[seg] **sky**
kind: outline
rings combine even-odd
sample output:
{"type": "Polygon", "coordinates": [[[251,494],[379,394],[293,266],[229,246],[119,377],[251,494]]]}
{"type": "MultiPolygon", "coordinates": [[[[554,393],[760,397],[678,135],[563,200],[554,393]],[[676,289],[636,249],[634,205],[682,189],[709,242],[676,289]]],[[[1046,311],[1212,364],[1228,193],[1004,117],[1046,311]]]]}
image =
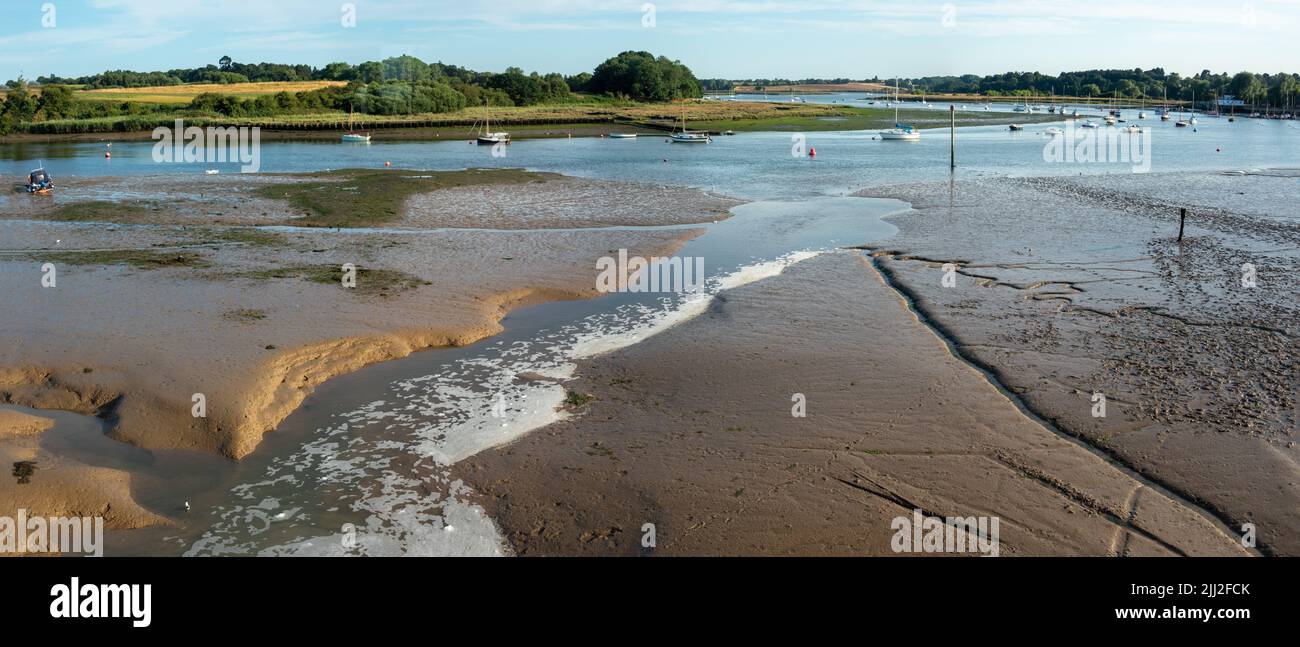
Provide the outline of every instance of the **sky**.
{"type": "Polygon", "coordinates": [[[492,72],[514,65],[530,71],[576,74],[624,50],[644,50],[683,61],[701,78],[881,78],[1033,71],[1050,74],[1079,69],[1157,67],[1179,72],[1300,72],[1300,0],[1169,0],[677,0],[241,0],[4,0],[5,19],[0,25],[0,78],[88,75],[109,69],[148,71],[214,64],[225,54],[240,62],[304,63],[319,67],[331,61],[363,62],[402,54],[492,72]]]}

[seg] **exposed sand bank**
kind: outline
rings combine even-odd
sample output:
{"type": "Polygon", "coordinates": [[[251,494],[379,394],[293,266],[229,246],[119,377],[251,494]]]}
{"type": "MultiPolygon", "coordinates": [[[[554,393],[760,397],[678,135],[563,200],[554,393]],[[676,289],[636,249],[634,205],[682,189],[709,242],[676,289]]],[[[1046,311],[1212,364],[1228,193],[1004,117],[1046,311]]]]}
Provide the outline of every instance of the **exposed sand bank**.
{"type": "Polygon", "coordinates": [[[25,509],[30,516],[54,517],[103,517],[105,528],[114,530],[137,528],[167,522],[163,519],[136,504],[130,494],[130,477],[124,472],[85,464],[41,449],[40,436],[55,424],[51,419],[11,410],[0,410],[0,465],[5,471],[0,480],[0,515],[13,517],[19,509],[25,509]]]}
{"type": "Polygon", "coordinates": [[[1209,519],[1027,417],[980,373],[952,355],[858,253],[827,254],[796,264],[778,276],[725,292],[704,314],[636,345],[580,363],[572,390],[596,396],[574,416],[457,464],[453,473],[472,486],[519,555],[638,555],[891,555],[892,519],[918,508],[937,516],[999,516],[1002,555],[1236,555],[1247,553],[1209,519]],[[656,524],[657,548],[647,552],[640,545],[643,523],[656,524]],[[792,395],[806,396],[807,418],[792,417],[792,395]]]}
{"type": "Polygon", "coordinates": [[[1167,487],[1212,510],[1236,530],[1246,523],[1256,524],[1260,551],[1270,554],[1300,555],[1300,450],[1296,449],[1300,304],[1300,227],[1292,204],[1297,173],[1282,171],[1258,174],[1190,174],[1004,179],[900,187],[868,193],[911,201],[916,211],[890,219],[903,231],[877,248],[878,262],[967,358],[989,369],[1032,410],[1167,487]],[[1178,207],[1190,207],[1185,241],[1177,244],[1178,207]],[[943,263],[958,264],[955,287],[942,288],[943,263]],[[1256,287],[1243,286],[1243,264],[1256,266],[1256,287]],[[1106,396],[1106,417],[1094,417],[1094,392],[1106,396]]]}
{"type": "Polygon", "coordinates": [[[0,441],[40,434],[53,426],[54,420],[10,410],[0,410],[0,441]]]}
{"type": "MultiPolygon", "coordinates": [[[[281,233],[218,226],[228,215],[195,215],[187,202],[163,209],[149,224],[70,223],[28,219],[3,224],[9,233],[0,252],[0,292],[14,296],[0,315],[0,336],[23,341],[0,348],[0,402],[100,415],[114,423],[111,437],[149,449],[200,449],[243,458],[318,385],[330,377],[426,348],[467,344],[499,331],[499,320],[511,308],[540,301],[595,297],[595,260],[623,248],[641,256],[668,254],[703,230],[451,231],[386,232],[319,229],[281,233]],[[345,262],[357,266],[356,288],[343,287],[340,280],[345,262]],[[43,288],[44,262],[55,264],[57,285],[43,288]],[[202,393],[206,417],[193,417],[194,395],[202,393]],[[151,224],[176,221],[187,226],[151,224]]],[[[716,219],[719,200],[697,192],[699,221],[716,219]]],[[[654,198],[658,192],[637,193],[620,184],[606,189],[633,203],[654,198]]],[[[467,202],[465,219],[495,217],[495,207],[467,202]]],[[[635,224],[654,225],[656,210],[647,204],[646,216],[635,224]]],[[[517,200],[528,202],[529,185],[516,185],[517,200]]],[[[162,193],[191,191],[188,179],[162,193]]],[[[567,213],[581,212],[575,205],[556,205],[567,213]]],[[[247,188],[230,180],[235,196],[247,188]]],[[[595,182],[586,183],[588,192],[599,192],[595,182]]]]}

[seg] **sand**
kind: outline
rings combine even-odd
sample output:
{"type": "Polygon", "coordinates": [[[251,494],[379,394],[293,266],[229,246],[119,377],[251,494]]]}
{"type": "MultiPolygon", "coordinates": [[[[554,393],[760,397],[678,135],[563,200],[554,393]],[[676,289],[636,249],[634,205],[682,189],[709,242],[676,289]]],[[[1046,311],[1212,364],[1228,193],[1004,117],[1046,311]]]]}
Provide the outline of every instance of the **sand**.
{"type": "Polygon", "coordinates": [[[453,472],[473,488],[519,555],[891,555],[892,520],[918,509],[939,516],[997,516],[1001,521],[1001,555],[1245,555],[1235,538],[1200,511],[1027,416],[982,374],[955,356],[858,252],[830,253],[794,265],[781,275],[726,292],[705,314],[632,347],[583,362],[570,388],[597,398],[575,416],[458,463],[453,472]],[[792,417],[792,395],[806,396],[807,418],[792,417]],[[643,525],[655,524],[656,547],[642,547],[643,525]]]}
{"type": "Polygon", "coordinates": [[[10,410],[0,410],[0,441],[40,434],[53,426],[54,420],[10,410]]]}
{"type": "MultiPolygon", "coordinates": [[[[4,224],[8,234],[0,251],[0,291],[11,296],[0,316],[0,338],[23,340],[0,348],[0,402],[98,415],[112,422],[111,437],[148,449],[198,449],[237,459],[245,456],[320,383],[336,375],[428,348],[467,344],[500,331],[499,321],[510,308],[547,300],[595,297],[595,260],[623,248],[642,256],[669,254],[702,229],[517,231],[303,230],[273,234],[218,226],[224,219],[195,216],[183,202],[162,212],[159,222],[179,222],[185,226],[53,222],[27,219],[4,224]],[[346,262],[361,268],[356,288],[344,288],[335,275],[346,262]],[[45,262],[56,265],[56,287],[42,287],[45,262]],[[121,263],[131,254],[146,254],[143,262],[121,263]],[[206,411],[193,415],[199,394],[206,411]]],[[[716,219],[716,199],[698,192],[700,221],[716,219]]],[[[622,185],[608,188],[632,203],[658,194],[630,192],[622,185]]],[[[162,192],[189,192],[190,179],[162,192]]],[[[657,225],[651,214],[636,224],[657,225]]]]}
{"type": "Polygon", "coordinates": [[[88,465],[44,450],[40,444],[40,436],[55,424],[52,419],[0,408],[0,467],[6,471],[0,479],[0,515],[14,517],[19,509],[25,509],[29,516],[88,517],[104,517],[104,528],[116,530],[137,528],[166,523],[165,519],[137,505],[130,495],[130,476],[121,471],[88,465]]]}
{"type": "Polygon", "coordinates": [[[1300,230],[1292,204],[1296,172],[1279,171],[1259,174],[1187,174],[990,180],[901,187],[868,192],[911,201],[916,211],[891,219],[903,232],[875,248],[880,264],[929,319],[950,337],[961,354],[989,370],[1035,412],[1141,473],[1207,508],[1235,529],[1254,523],[1262,553],[1300,555],[1300,450],[1296,449],[1299,320],[1300,230]],[[1176,243],[1178,207],[1190,207],[1185,241],[1176,243]],[[942,264],[959,264],[953,288],[941,287],[942,264]],[[1245,262],[1257,266],[1256,288],[1241,285],[1245,262]],[[1107,398],[1106,417],[1093,417],[1094,392],[1107,398]]]}

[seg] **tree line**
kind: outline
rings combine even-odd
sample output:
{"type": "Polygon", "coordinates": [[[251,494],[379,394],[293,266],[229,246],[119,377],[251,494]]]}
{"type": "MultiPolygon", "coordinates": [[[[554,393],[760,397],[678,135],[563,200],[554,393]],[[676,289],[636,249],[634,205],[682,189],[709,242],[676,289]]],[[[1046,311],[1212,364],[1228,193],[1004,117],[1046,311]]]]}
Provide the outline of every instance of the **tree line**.
{"type": "Polygon", "coordinates": [[[1175,100],[1211,101],[1213,97],[1232,96],[1254,106],[1285,108],[1295,106],[1300,94],[1300,75],[1290,73],[1262,74],[1244,71],[1235,74],[1217,73],[1206,70],[1191,76],[1183,76],[1175,72],[1167,73],[1161,68],[1146,70],[1138,68],[1131,70],[1094,70],[1067,72],[1054,76],[1031,72],[1010,72],[980,77],[975,75],[926,77],[906,80],[903,84],[934,93],[971,93],[989,96],[1048,96],[1052,94],[1086,97],[1112,97],[1155,100],[1164,97],[1175,100]]]}
{"type": "Polygon", "coordinates": [[[524,106],[577,101],[574,92],[620,100],[655,102],[702,96],[702,87],[689,68],[679,62],[645,52],[626,51],[603,62],[593,72],[574,75],[528,73],[515,66],[500,72],[482,72],[440,62],[428,63],[408,54],[354,65],[339,61],[322,67],[265,63],[241,64],[223,56],[217,65],[160,72],[110,71],[78,78],[40,76],[34,87],[21,78],[8,82],[4,104],[0,109],[0,132],[12,132],[28,122],[175,113],[199,116],[260,117],[339,111],[376,115],[395,115],[451,112],[474,106],[524,106]],[[346,85],[244,98],[221,92],[202,93],[185,106],[78,99],[71,88],[132,88],[201,83],[227,84],[252,82],[343,81],[346,85]]]}

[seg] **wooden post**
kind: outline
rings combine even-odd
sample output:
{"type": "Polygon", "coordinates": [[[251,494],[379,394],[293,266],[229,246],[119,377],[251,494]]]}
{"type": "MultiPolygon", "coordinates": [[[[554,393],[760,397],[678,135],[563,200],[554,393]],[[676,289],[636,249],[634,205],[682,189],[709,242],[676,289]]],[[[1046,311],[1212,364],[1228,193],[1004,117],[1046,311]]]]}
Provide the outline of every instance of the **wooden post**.
{"type": "Polygon", "coordinates": [[[950,170],[955,170],[955,104],[950,104],[950,170]]]}
{"type": "Polygon", "coordinates": [[[1184,234],[1184,229],[1185,221],[1187,214],[1187,208],[1180,208],[1180,225],[1178,237],[1178,242],[1182,242],[1184,234]]]}

